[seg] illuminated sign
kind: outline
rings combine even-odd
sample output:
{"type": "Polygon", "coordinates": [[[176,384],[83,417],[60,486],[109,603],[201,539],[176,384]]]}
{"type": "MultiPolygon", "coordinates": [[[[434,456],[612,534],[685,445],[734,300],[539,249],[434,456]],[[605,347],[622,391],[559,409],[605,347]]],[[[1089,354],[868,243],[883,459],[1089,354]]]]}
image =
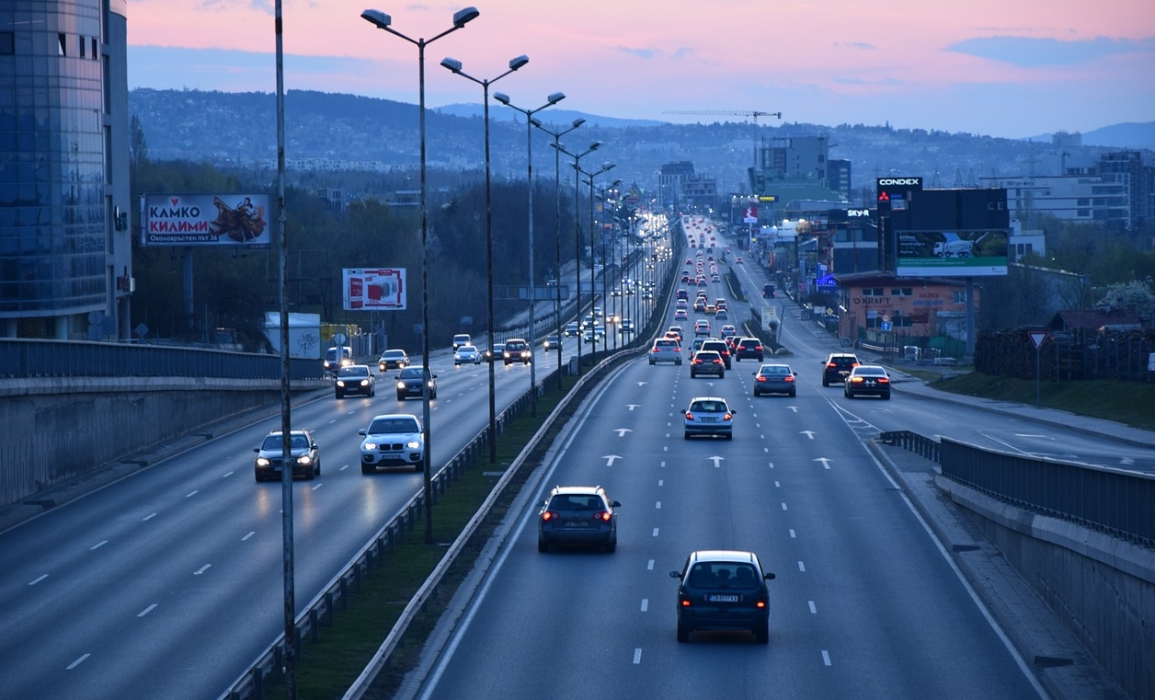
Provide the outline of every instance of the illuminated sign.
{"type": "Polygon", "coordinates": [[[270,212],[269,196],[257,194],[170,194],[166,195],[145,195],[142,222],[141,244],[147,246],[183,246],[196,247],[226,245],[240,245],[252,248],[266,248],[271,246],[271,231],[266,220],[270,212]]]}

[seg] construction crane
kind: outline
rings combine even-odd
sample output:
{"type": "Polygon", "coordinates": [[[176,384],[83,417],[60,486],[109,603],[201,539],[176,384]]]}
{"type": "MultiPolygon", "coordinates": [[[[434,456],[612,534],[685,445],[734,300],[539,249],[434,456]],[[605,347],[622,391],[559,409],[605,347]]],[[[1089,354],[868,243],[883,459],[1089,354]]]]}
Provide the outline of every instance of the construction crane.
{"type": "MultiPolygon", "coordinates": [[[[738,111],[740,110],[667,110],[663,114],[691,115],[704,116],[740,116],[752,119],[756,136],[758,133],[758,118],[765,116],[775,117],[781,120],[782,112],[768,112],[756,110],[738,111]]],[[[754,168],[757,169],[758,165],[758,142],[756,137],[753,144],[754,156],[754,168]]]]}

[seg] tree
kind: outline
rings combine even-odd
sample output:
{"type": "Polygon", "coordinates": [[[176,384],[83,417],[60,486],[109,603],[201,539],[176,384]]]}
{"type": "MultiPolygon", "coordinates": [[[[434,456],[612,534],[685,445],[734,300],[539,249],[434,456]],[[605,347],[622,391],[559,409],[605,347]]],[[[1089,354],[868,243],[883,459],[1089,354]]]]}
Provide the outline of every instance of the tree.
{"type": "Polygon", "coordinates": [[[1155,322],[1155,279],[1149,276],[1145,281],[1134,280],[1129,282],[1109,285],[1099,304],[1112,307],[1132,310],[1145,321],[1149,323],[1155,322]]]}

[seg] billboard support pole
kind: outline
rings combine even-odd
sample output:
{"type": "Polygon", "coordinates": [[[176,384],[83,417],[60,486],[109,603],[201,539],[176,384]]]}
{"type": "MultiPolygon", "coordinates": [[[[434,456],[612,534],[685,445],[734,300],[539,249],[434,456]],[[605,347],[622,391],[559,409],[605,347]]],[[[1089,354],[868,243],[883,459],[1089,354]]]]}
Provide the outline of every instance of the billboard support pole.
{"type": "Polygon", "coordinates": [[[190,334],[194,330],[195,322],[195,316],[193,292],[193,255],[191,247],[185,247],[183,251],[183,280],[184,308],[186,319],[187,329],[190,334]]]}

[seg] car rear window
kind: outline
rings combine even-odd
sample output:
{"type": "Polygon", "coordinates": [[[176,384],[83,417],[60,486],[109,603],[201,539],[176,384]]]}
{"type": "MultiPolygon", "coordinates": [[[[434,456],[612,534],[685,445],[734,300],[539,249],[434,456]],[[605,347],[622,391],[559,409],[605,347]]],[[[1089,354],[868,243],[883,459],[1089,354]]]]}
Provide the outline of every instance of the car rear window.
{"type": "Polygon", "coordinates": [[[604,504],[599,496],[595,494],[576,494],[560,495],[561,494],[552,496],[548,509],[558,511],[576,510],[581,511],[599,511],[604,510],[604,504]]]}
{"type": "Polygon", "coordinates": [[[723,402],[717,401],[696,401],[691,406],[691,412],[699,412],[722,413],[726,411],[726,406],[723,402]]]}
{"type": "Polygon", "coordinates": [[[706,588],[725,588],[751,589],[759,587],[757,572],[751,564],[732,562],[712,562],[695,564],[691,570],[688,582],[691,587],[706,588]]]}

